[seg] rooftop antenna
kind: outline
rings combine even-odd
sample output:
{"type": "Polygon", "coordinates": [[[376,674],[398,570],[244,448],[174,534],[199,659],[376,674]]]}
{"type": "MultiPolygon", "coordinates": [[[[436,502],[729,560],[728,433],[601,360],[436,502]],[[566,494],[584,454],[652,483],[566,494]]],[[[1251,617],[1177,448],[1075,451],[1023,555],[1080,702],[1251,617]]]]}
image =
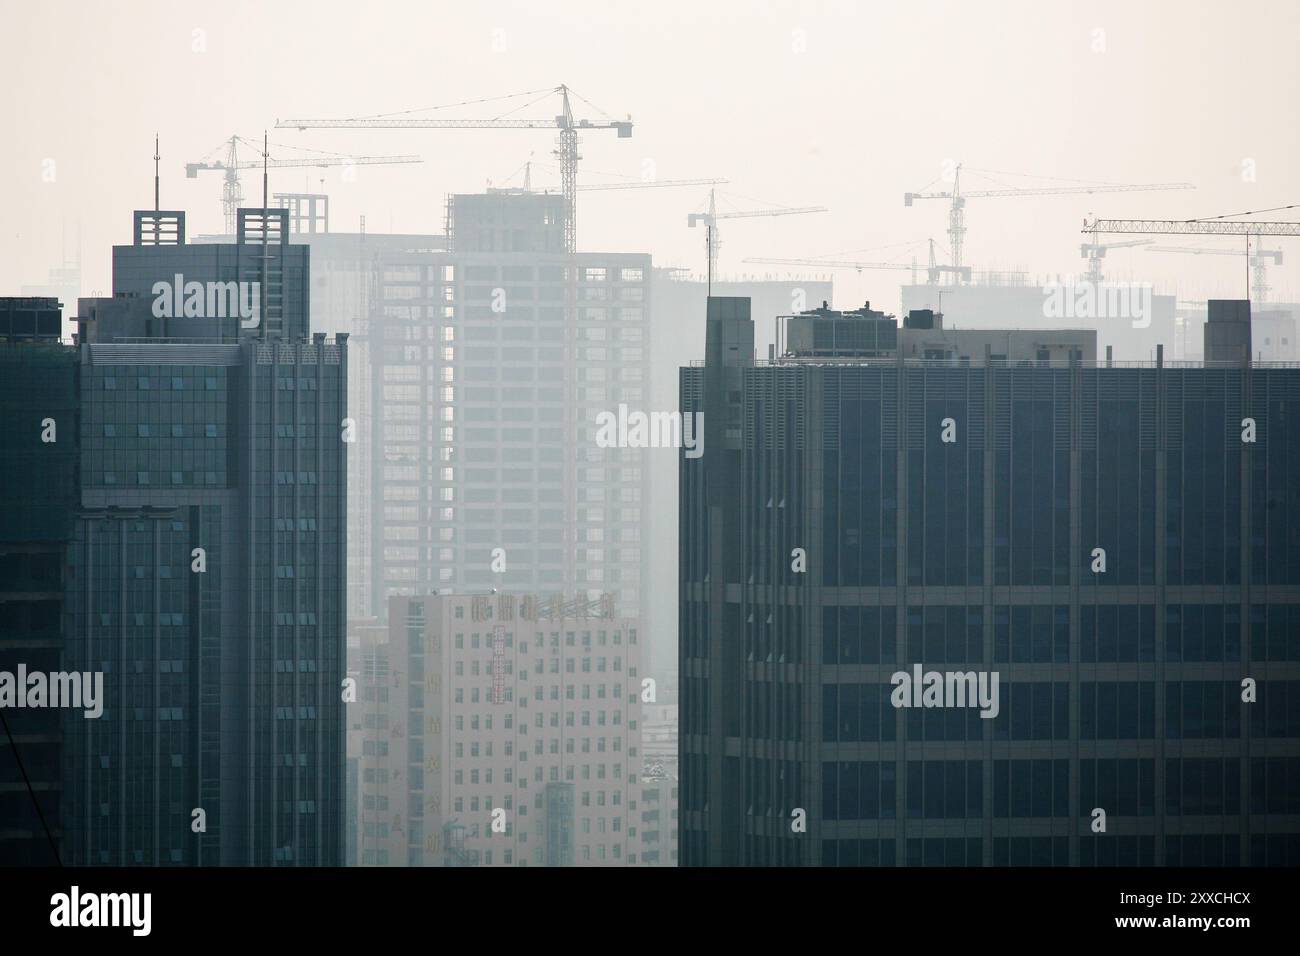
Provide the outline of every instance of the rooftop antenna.
{"type": "Polygon", "coordinates": [[[160,160],[159,145],[159,136],[156,131],[155,138],[155,153],[154,157],[155,163],[155,212],[160,211],[160,181],[159,164],[160,160]]]}

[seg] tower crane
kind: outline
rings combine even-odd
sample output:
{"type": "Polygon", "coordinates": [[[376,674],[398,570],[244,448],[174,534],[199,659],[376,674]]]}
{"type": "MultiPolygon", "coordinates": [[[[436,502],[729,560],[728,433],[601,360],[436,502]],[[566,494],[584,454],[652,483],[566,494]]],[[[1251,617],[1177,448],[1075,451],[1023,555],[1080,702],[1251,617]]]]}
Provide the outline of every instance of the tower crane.
{"type": "Polygon", "coordinates": [[[1155,240],[1128,240],[1119,242],[1101,243],[1083,243],[1080,247],[1081,257],[1088,259],[1088,269],[1084,280],[1095,285],[1102,283],[1101,260],[1106,256],[1107,250],[1114,249],[1148,245],[1155,240]]]}
{"type": "Polygon", "coordinates": [[[962,192],[960,185],[961,164],[957,164],[951,189],[938,192],[907,192],[904,196],[905,206],[910,207],[917,200],[941,199],[950,201],[948,231],[952,253],[952,264],[960,267],[963,263],[964,237],[966,233],[964,210],[966,200],[974,198],[1014,198],[1055,195],[1174,190],[1195,188],[1191,183],[1116,184],[1104,183],[1070,186],[993,189],[962,192]]]}
{"type": "MultiPolygon", "coordinates": [[[[262,151],[259,145],[233,134],[223,145],[213,149],[212,154],[223,148],[227,151],[224,160],[208,160],[186,164],[186,178],[196,178],[201,171],[221,171],[225,173],[222,195],[226,232],[232,235],[236,229],[238,210],[244,200],[238,170],[263,167],[262,151]],[[240,143],[258,153],[259,159],[240,161],[237,151],[240,143]]],[[[295,167],[323,167],[343,165],[385,165],[423,162],[419,156],[377,156],[355,157],[313,150],[321,155],[267,160],[265,165],[278,168],[295,167]]],[[[292,149],[301,147],[284,147],[292,149]]]]}
{"type": "Polygon", "coordinates": [[[1095,219],[1090,223],[1085,220],[1082,232],[1095,234],[1221,235],[1251,237],[1273,236],[1282,237],[1300,237],[1300,221],[1235,221],[1217,217],[1212,219],[1182,220],[1095,219]]]}
{"type": "Polygon", "coordinates": [[[699,223],[704,222],[706,229],[707,268],[708,287],[711,291],[712,280],[716,272],[720,242],[717,236],[717,221],[724,219],[731,219],[806,214],[824,212],[828,211],[826,207],[820,206],[798,207],[776,207],[772,209],[728,212],[717,212],[715,189],[710,189],[708,211],[688,214],[688,226],[693,228],[699,223]]]}
{"type": "Polygon", "coordinates": [[[1266,299],[1269,288],[1267,281],[1267,269],[1269,264],[1281,265],[1283,261],[1283,254],[1281,250],[1267,250],[1258,248],[1252,253],[1234,249],[1152,245],[1145,251],[1152,252],[1199,255],[1244,256],[1248,255],[1253,272],[1252,291],[1256,302],[1262,305],[1266,299]]]}
{"type": "MultiPolygon", "coordinates": [[[[1254,265],[1257,291],[1262,296],[1268,290],[1262,274],[1266,257],[1275,256],[1274,263],[1281,263],[1281,252],[1257,251],[1252,259],[1250,244],[1251,238],[1259,239],[1264,236],[1281,237],[1300,237],[1300,221],[1271,221],[1249,220],[1244,221],[1240,218],[1278,210],[1270,209],[1189,220],[1094,219],[1091,223],[1084,221],[1082,232],[1091,235],[1093,243],[1100,234],[1208,235],[1239,236],[1245,238],[1245,249],[1241,254],[1246,256],[1248,265],[1254,265]]],[[[1282,209],[1300,208],[1298,204],[1277,208],[1282,209]]]]}
{"type": "Polygon", "coordinates": [[[276,128],[319,129],[408,129],[417,128],[440,129],[559,129],[556,154],[560,161],[562,191],[564,199],[563,243],[566,252],[576,252],[576,205],[579,132],[598,130],[614,130],[619,138],[631,137],[633,125],[631,119],[614,120],[566,86],[557,87],[489,98],[493,100],[514,99],[529,96],[537,97],[496,117],[484,119],[443,119],[413,117],[409,114],[490,101],[485,99],[403,112],[341,119],[289,119],[277,121],[276,128]],[[521,118],[510,115],[553,95],[561,97],[560,112],[549,118],[521,118]],[[603,120],[578,119],[574,116],[570,100],[571,95],[603,115],[603,120]]]}

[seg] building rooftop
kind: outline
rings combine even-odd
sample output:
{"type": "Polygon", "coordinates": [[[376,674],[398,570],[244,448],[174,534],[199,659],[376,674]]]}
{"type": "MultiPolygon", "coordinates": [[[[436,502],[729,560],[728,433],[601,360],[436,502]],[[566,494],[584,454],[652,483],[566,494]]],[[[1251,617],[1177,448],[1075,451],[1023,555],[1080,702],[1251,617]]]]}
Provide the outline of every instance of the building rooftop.
{"type": "MultiPolygon", "coordinates": [[[[871,308],[870,301],[853,310],[835,310],[825,302],[819,308],[775,316],[779,329],[775,346],[770,346],[766,360],[755,356],[740,364],[755,367],[822,366],[886,366],[916,368],[1038,368],[1131,369],[1154,368],[1183,369],[1240,369],[1244,363],[1241,359],[1166,361],[1163,345],[1157,344],[1147,360],[1113,360],[1109,346],[1104,357],[1098,354],[1096,328],[958,328],[944,326],[944,314],[927,309],[911,309],[900,325],[895,316],[871,308]]],[[[750,323],[747,300],[713,297],[708,314],[711,321],[750,323]]],[[[1300,361],[1249,361],[1251,369],[1300,368],[1300,361]]],[[[1225,327],[1233,317],[1241,324],[1237,314],[1219,319],[1225,327]]],[[[705,367],[706,360],[691,360],[690,367],[705,367]]],[[[1233,301],[1229,306],[1246,306],[1233,301]]]]}

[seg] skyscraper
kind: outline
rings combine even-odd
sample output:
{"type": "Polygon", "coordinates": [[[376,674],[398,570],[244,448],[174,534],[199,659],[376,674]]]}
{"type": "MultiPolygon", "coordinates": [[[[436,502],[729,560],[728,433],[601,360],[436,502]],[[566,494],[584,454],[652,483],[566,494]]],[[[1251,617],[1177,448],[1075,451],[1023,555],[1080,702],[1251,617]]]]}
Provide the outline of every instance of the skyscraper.
{"type": "Polygon", "coordinates": [[[683,864],[892,865],[1294,865],[1299,862],[1300,700],[1300,498],[1300,370],[1256,363],[1191,368],[1095,362],[1093,332],[951,331],[935,314],[912,312],[901,328],[881,313],[819,310],[790,318],[775,362],[755,363],[748,301],[713,298],[709,304],[705,365],[682,370],[682,409],[704,413],[706,455],[681,461],[681,836],[683,864]],[[926,697],[902,680],[931,673],[988,679],[993,707],[960,706],[961,697],[926,697]]]}
{"type": "MultiPolygon", "coordinates": [[[[60,343],[61,304],[56,298],[0,298],[0,413],[6,426],[0,430],[0,498],[7,503],[0,513],[0,672],[12,677],[24,671],[48,674],[61,671],[64,551],[72,535],[77,492],[78,439],[76,350],[60,343]]],[[[15,701],[5,700],[0,717],[0,865],[53,865],[59,861],[62,835],[61,717],[58,709],[14,707],[15,701]]]]}
{"type": "Polygon", "coordinates": [[[620,407],[644,408],[649,398],[648,316],[649,256],[628,254],[449,253],[385,254],[379,261],[369,329],[371,400],[364,430],[371,445],[371,615],[382,616],[387,595],[498,588],[515,592],[616,593],[621,611],[633,617],[648,609],[643,531],[650,489],[642,448],[605,448],[597,445],[598,415],[620,407]]]}
{"type": "Polygon", "coordinates": [[[137,213],[134,245],[114,249],[114,297],[80,302],[80,500],[68,563],[66,657],[75,669],[104,672],[106,704],[100,720],[65,720],[68,862],[87,864],[328,865],[342,863],[346,564],[347,335],[308,337],[308,249],[288,244],[284,210],[241,210],[236,244],[186,245],[183,214],[137,213]]]}

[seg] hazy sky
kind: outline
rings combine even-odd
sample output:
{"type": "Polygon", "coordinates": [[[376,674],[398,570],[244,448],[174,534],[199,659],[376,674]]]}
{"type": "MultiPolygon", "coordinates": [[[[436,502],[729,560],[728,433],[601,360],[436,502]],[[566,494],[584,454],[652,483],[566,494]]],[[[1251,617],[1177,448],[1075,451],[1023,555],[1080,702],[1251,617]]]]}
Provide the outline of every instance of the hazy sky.
{"type": "MultiPolygon", "coordinates": [[[[945,202],[903,207],[902,193],[938,184],[946,163],[1046,177],[1118,182],[1191,181],[1197,191],[969,201],[966,259],[976,267],[1068,275],[1080,269],[1078,226],[1085,215],[1190,218],[1296,203],[1300,147],[1293,100],[1300,87],[1300,5],[1295,2],[865,2],[441,3],[437,2],[113,3],[2,0],[4,31],[0,123],[8,133],[0,158],[4,227],[0,245],[0,295],[37,282],[81,241],[84,295],[110,287],[110,244],[129,241],[131,209],[152,206],[153,133],[162,133],[163,207],[187,209],[192,233],[220,230],[220,174],[184,179],[183,163],[203,158],[233,132],[256,138],[279,117],[360,115],[411,109],[567,84],[612,117],[633,116],[631,140],[600,131],[585,135],[580,181],[639,178],[648,160],[660,178],[728,177],[724,208],[821,204],[829,213],[723,224],[722,273],[764,272],[744,256],[844,256],[907,261],[906,245],[933,237],[947,247],[945,202]]],[[[338,169],[273,172],[271,190],[329,192],[333,231],[354,231],[362,213],[370,231],[442,231],[443,196],[503,181],[533,153],[535,182],[556,182],[551,131],[271,130],[271,141],[360,154],[420,153],[423,165],[359,168],[355,182],[342,182],[338,169]]],[[[579,247],[653,253],[656,263],[703,269],[703,235],[685,227],[688,212],[704,207],[704,188],[591,193],[579,205],[579,247]]],[[[1109,276],[1179,284],[1184,298],[1241,294],[1244,269],[1241,259],[1172,256],[1128,250],[1110,254],[1109,276]]],[[[894,309],[903,272],[837,275],[837,304],[868,298],[894,309]]],[[[1051,185],[1051,181],[963,173],[964,186],[1051,185]]],[[[1289,263],[1272,275],[1275,290],[1296,293],[1296,250],[1286,246],[1289,263]]],[[[492,117],[502,108],[490,103],[446,115],[492,117]]],[[[260,174],[243,178],[250,203],[260,196],[260,174]]],[[[517,116],[552,116],[549,100],[517,116]]],[[[1222,245],[1224,240],[1169,239],[1166,244],[1222,245]]]]}

